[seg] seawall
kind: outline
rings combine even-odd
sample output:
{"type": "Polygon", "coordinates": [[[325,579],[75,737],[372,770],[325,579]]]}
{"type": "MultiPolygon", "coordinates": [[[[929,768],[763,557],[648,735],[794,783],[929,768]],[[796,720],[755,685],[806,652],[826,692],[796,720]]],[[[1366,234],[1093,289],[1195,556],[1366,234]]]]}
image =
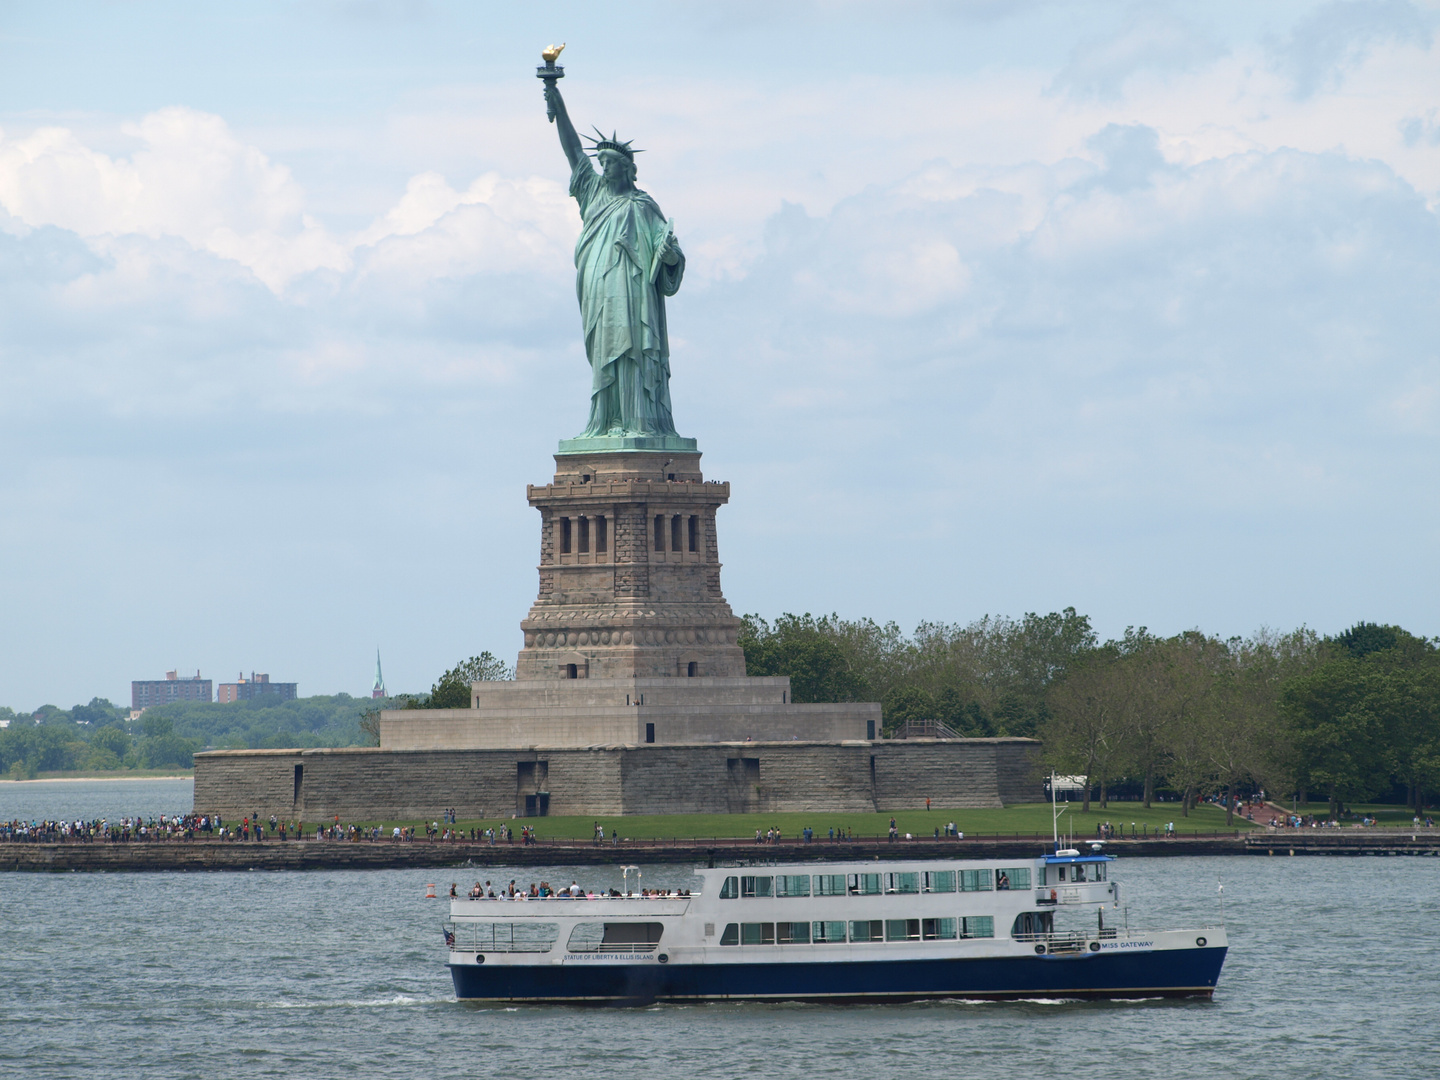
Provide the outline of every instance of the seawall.
{"type": "MultiPolygon", "coordinates": [[[[544,841],[533,844],[469,842],[358,842],[313,840],[256,842],[184,840],[138,843],[17,843],[0,845],[0,870],[39,872],[309,870],[342,870],[547,865],[593,865],[640,862],[706,865],[713,861],[830,861],[864,859],[965,858],[1033,858],[1051,849],[1047,838],[1018,836],[888,842],[875,840],[757,845],[747,840],[633,841],[596,845],[581,841],[544,841]]],[[[1162,839],[1109,841],[1104,850],[1121,858],[1250,855],[1277,857],[1325,855],[1440,855],[1440,830],[1433,833],[1312,837],[1301,834],[1256,834],[1162,839]]]]}

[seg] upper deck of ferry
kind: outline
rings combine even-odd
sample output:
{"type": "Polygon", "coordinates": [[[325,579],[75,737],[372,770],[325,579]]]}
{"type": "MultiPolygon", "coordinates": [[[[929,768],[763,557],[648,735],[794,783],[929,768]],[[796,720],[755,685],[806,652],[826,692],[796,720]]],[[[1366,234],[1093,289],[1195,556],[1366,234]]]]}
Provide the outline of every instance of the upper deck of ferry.
{"type": "Polygon", "coordinates": [[[1116,904],[1117,886],[1108,880],[1110,855],[1066,850],[1028,860],[979,860],[931,859],[823,864],[738,864],[696,869],[700,887],[655,889],[640,886],[638,874],[633,889],[627,868],[624,890],[579,889],[574,895],[563,885],[551,895],[532,895],[527,888],[510,895],[507,887],[491,895],[452,897],[452,915],[459,917],[494,917],[496,904],[504,904],[507,918],[552,918],[568,914],[626,914],[641,909],[647,914],[680,916],[693,908],[711,910],[737,900],[741,907],[789,902],[804,898],[843,899],[883,903],[890,898],[939,898],[952,894],[984,894],[1008,907],[1116,904]]]}

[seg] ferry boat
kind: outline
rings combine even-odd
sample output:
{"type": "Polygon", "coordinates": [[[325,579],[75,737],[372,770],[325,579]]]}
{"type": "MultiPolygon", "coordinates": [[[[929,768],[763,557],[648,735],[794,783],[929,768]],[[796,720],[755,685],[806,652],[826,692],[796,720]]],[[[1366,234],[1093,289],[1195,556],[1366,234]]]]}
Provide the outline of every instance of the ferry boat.
{"type": "Polygon", "coordinates": [[[1031,860],[936,859],[699,868],[700,888],[686,892],[632,890],[628,867],[623,892],[538,899],[454,899],[444,930],[453,985],[459,999],[493,1002],[627,1004],[710,1001],[894,1002],[931,999],[1211,998],[1229,945],[1222,925],[1186,930],[1133,930],[1121,913],[1119,884],[1108,873],[1113,858],[1096,849],[1063,848],[1031,860]]]}

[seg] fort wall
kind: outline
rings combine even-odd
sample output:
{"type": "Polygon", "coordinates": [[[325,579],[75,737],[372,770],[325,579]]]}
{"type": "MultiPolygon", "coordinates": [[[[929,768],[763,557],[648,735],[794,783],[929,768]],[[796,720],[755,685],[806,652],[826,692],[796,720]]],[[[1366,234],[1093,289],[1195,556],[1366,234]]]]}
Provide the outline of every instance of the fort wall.
{"type": "Polygon", "coordinates": [[[640,745],[399,750],[375,748],[211,751],[195,755],[195,809],[231,818],[255,814],[316,822],[437,818],[446,807],[469,819],[507,819],[513,816],[757,812],[882,812],[924,806],[927,795],[938,808],[991,807],[1041,798],[1037,742],[1026,738],[825,742],[744,742],[697,745],[640,745]]]}

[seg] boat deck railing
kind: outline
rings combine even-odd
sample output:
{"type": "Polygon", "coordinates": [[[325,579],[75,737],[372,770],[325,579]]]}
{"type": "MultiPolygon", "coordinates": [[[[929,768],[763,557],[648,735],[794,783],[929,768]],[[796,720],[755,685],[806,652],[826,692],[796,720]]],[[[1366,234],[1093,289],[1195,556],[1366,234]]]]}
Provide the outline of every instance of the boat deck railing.
{"type": "Polygon", "coordinates": [[[572,943],[567,947],[567,951],[573,953],[632,954],[651,953],[658,949],[658,943],[602,943],[593,945],[572,943]]]}
{"type": "MultiPolygon", "coordinates": [[[[1083,931],[1068,931],[1044,933],[1017,933],[1012,936],[1016,941],[1043,946],[1045,951],[1058,954],[1097,951],[1107,942],[1121,942],[1152,939],[1159,934],[1173,932],[1173,930],[1112,927],[1083,931]]],[[[1203,941],[1205,933],[1214,931],[1214,927],[1207,925],[1194,928],[1203,941]]]]}

